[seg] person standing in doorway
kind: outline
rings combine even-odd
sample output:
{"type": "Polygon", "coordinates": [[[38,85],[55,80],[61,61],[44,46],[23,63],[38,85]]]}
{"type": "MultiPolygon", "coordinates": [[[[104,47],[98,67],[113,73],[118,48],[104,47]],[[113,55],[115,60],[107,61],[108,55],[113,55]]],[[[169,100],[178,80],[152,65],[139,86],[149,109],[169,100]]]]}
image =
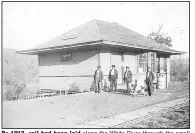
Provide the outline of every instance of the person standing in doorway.
{"type": "Polygon", "coordinates": [[[155,77],[154,78],[154,73],[152,72],[150,67],[149,66],[146,74],[146,83],[149,96],[151,96],[153,94],[154,90],[153,82],[155,77]]]}
{"type": "Polygon", "coordinates": [[[111,90],[110,91],[115,91],[116,93],[117,89],[117,82],[118,76],[118,72],[115,68],[115,65],[112,65],[112,67],[109,73],[109,77],[110,85],[111,90]],[[113,90],[113,86],[115,89],[113,90]]]}
{"type": "Polygon", "coordinates": [[[103,74],[102,69],[101,71],[101,67],[99,64],[97,67],[97,70],[95,71],[94,78],[96,88],[95,93],[100,93],[100,90],[102,86],[103,74]]]}
{"type": "Polygon", "coordinates": [[[126,70],[124,74],[124,79],[123,77],[125,84],[126,82],[127,92],[128,93],[130,93],[130,87],[132,80],[132,72],[130,71],[128,66],[126,66],[126,70]]]}

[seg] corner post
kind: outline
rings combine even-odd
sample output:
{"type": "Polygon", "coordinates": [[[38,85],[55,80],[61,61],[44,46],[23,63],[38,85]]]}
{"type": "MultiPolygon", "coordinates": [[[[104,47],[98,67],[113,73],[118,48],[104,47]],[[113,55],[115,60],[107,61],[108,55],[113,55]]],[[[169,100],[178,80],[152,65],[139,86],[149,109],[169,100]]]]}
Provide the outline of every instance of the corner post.
{"type": "Polygon", "coordinates": [[[168,57],[167,60],[167,66],[166,64],[167,70],[166,68],[167,72],[165,73],[167,73],[166,78],[167,76],[166,86],[168,89],[168,85],[170,81],[170,57],[168,57]]]}

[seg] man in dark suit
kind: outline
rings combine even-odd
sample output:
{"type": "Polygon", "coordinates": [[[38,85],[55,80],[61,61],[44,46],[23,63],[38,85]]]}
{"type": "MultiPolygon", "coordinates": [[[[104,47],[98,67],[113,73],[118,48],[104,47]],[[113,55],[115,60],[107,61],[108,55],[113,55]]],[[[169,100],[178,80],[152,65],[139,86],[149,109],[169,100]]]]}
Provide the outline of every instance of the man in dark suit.
{"type": "Polygon", "coordinates": [[[112,67],[109,73],[109,79],[110,83],[111,91],[113,91],[113,85],[115,89],[114,88],[115,93],[117,90],[117,82],[118,76],[118,72],[115,68],[115,65],[112,65],[112,67]]]}
{"type": "Polygon", "coordinates": [[[150,67],[148,67],[148,70],[146,74],[146,83],[149,96],[151,96],[153,94],[154,90],[153,81],[155,77],[154,78],[154,73],[152,72],[150,67]]]}
{"type": "Polygon", "coordinates": [[[95,70],[94,79],[96,87],[95,93],[98,93],[96,92],[100,93],[100,90],[102,86],[103,74],[102,69],[101,71],[101,66],[99,65],[98,64],[97,68],[96,72],[95,70]]]}
{"type": "Polygon", "coordinates": [[[128,66],[126,66],[126,71],[125,71],[123,79],[126,84],[127,88],[127,93],[131,92],[130,91],[130,85],[132,81],[132,72],[130,71],[128,66]]]}

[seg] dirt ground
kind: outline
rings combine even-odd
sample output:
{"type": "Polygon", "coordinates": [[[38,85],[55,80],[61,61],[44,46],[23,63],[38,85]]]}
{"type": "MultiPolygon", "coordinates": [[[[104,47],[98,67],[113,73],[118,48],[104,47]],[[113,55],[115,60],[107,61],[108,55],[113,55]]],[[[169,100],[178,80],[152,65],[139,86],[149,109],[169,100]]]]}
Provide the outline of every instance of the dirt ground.
{"type": "Polygon", "coordinates": [[[111,93],[105,92],[101,92],[100,94],[92,92],[88,92],[76,94],[56,96],[54,97],[42,98],[27,100],[7,101],[3,102],[3,128],[70,128],[87,121],[98,120],[96,119],[104,118],[122,113],[128,112],[146,106],[153,104],[172,98],[183,97],[181,96],[189,94],[189,82],[184,82],[182,83],[172,83],[168,89],[161,90],[157,90],[152,97],[146,96],[137,96],[133,97],[129,95],[111,93]]]}

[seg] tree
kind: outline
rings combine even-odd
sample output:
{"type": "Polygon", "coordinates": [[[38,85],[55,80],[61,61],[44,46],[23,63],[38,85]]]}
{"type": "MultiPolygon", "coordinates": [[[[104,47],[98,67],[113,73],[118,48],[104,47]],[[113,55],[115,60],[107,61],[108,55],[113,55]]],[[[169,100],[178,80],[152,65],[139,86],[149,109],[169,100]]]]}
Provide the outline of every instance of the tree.
{"type": "Polygon", "coordinates": [[[162,44],[169,47],[172,47],[172,40],[170,36],[166,36],[168,35],[164,33],[160,33],[161,30],[163,25],[160,25],[159,30],[156,32],[151,32],[148,36],[148,38],[150,38],[154,40],[158,43],[162,44]]]}
{"type": "Polygon", "coordinates": [[[16,53],[15,50],[9,49],[3,49],[3,55],[4,53],[3,60],[3,96],[4,100],[12,100],[20,98],[24,98],[26,95],[27,94],[33,95],[31,92],[31,88],[27,88],[29,87],[27,85],[38,82],[38,61],[37,56],[25,55],[21,55],[16,53]]]}
{"type": "Polygon", "coordinates": [[[170,65],[171,69],[170,76],[171,74],[171,81],[188,81],[189,79],[188,80],[189,76],[189,56],[188,58],[187,54],[185,55],[175,55],[171,57],[170,65]]]}
{"type": "MultiPolygon", "coordinates": [[[[186,57],[186,55],[180,56],[181,55],[176,55],[171,57],[170,66],[170,71],[171,81],[188,81],[189,71],[189,57],[186,57]]],[[[160,33],[161,29],[162,29],[163,25],[160,25],[158,31],[156,32],[151,32],[148,36],[148,38],[150,38],[156,41],[156,42],[169,47],[172,47],[172,41],[171,37],[164,33],[160,33]]]]}

